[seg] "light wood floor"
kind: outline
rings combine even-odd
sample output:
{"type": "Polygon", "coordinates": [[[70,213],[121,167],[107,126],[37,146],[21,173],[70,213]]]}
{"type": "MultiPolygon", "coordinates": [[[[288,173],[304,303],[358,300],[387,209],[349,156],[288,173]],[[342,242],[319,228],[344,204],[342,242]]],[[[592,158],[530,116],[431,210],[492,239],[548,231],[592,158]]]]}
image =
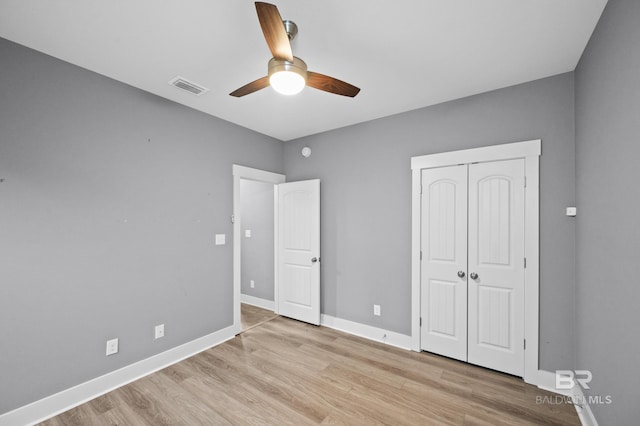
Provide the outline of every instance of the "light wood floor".
{"type": "Polygon", "coordinates": [[[242,303],[241,306],[241,315],[242,331],[244,332],[278,316],[274,312],[254,306],[242,303]]]}
{"type": "Polygon", "coordinates": [[[513,377],[426,353],[416,353],[398,349],[332,330],[278,317],[247,330],[232,340],[116,390],[42,423],[49,426],[70,425],[304,425],[320,424],[367,425],[377,424],[400,425],[580,425],[573,405],[536,403],[536,397],[554,397],[513,377]]]}

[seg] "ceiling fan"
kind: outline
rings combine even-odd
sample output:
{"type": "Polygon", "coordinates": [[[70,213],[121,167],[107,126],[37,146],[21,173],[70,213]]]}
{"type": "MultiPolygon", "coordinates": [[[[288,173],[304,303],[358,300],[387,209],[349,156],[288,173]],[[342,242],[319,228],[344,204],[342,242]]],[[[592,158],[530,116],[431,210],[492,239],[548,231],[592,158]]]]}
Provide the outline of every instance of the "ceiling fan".
{"type": "Polygon", "coordinates": [[[272,4],[261,2],[255,2],[258,17],[265,39],[273,57],[268,64],[268,75],[245,85],[229,94],[235,97],[241,97],[262,89],[270,85],[278,92],[289,95],[299,93],[306,86],[327,92],[349,97],[354,97],[359,93],[360,89],[350,84],[335,78],[308,70],[305,62],[300,58],[293,56],[290,41],[294,38],[298,31],[296,24],[288,20],[283,21],[276,6],[272,4]]]}

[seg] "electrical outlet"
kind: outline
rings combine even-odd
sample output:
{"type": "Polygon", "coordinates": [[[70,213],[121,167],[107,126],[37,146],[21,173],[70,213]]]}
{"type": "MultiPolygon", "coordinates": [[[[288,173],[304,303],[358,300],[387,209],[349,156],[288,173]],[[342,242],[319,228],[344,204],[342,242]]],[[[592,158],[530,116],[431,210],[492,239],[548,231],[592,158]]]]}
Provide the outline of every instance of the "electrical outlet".
{"type": "Polygon", "coordinates": [[[376,316],[380,316],[381,314],[381,306],[379,305],[375,305],[375,303],[373,307],[374,311],[374,315],[376,316]]]}
{"type": "Polygon", "coordinates": [[[255,282],[254,280],[250,280],[250,286],[251,288],[255,288],[255,282]]]}
{"type": "Polygon", "coordinates": [[[158,339],[164,337],[164,324],[160,324],[160,325],[155,326],[155,339],[158,339]]]}
{"type": "Polygon", "coordinates": [[[118,338],[114,338],[116,339],[108,340],[106,343],[106,355],[108,356],[114,354],[118,352],[118,338]]]}

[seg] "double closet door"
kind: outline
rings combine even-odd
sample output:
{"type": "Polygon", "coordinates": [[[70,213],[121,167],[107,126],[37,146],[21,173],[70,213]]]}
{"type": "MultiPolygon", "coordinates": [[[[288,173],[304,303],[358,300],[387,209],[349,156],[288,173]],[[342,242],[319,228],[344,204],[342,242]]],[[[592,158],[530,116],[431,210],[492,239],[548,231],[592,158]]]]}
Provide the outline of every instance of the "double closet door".
{"type": "Polygon", "coordinates": [[[525,167],[523,159],[512,160],[466,164],[422,170],[421,249],[421,349],[518,376],[524,376],[524,234],[525,167]]]}

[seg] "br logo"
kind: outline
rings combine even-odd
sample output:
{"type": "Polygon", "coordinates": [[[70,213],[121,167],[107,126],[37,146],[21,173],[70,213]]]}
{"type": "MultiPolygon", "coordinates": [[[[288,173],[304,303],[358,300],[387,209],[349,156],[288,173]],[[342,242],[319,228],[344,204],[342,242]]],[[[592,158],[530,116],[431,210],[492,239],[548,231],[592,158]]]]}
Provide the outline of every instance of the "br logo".
{"type": "Polygon", "coordinates": [[[587,370],[556,370],[556,384],[555,382],[556,389],[561,389],[568,390],[573,388],[576,384],[576,382],[584,389],[590,389],[589,384],[592,380],[592,373],[587,370]]]}

